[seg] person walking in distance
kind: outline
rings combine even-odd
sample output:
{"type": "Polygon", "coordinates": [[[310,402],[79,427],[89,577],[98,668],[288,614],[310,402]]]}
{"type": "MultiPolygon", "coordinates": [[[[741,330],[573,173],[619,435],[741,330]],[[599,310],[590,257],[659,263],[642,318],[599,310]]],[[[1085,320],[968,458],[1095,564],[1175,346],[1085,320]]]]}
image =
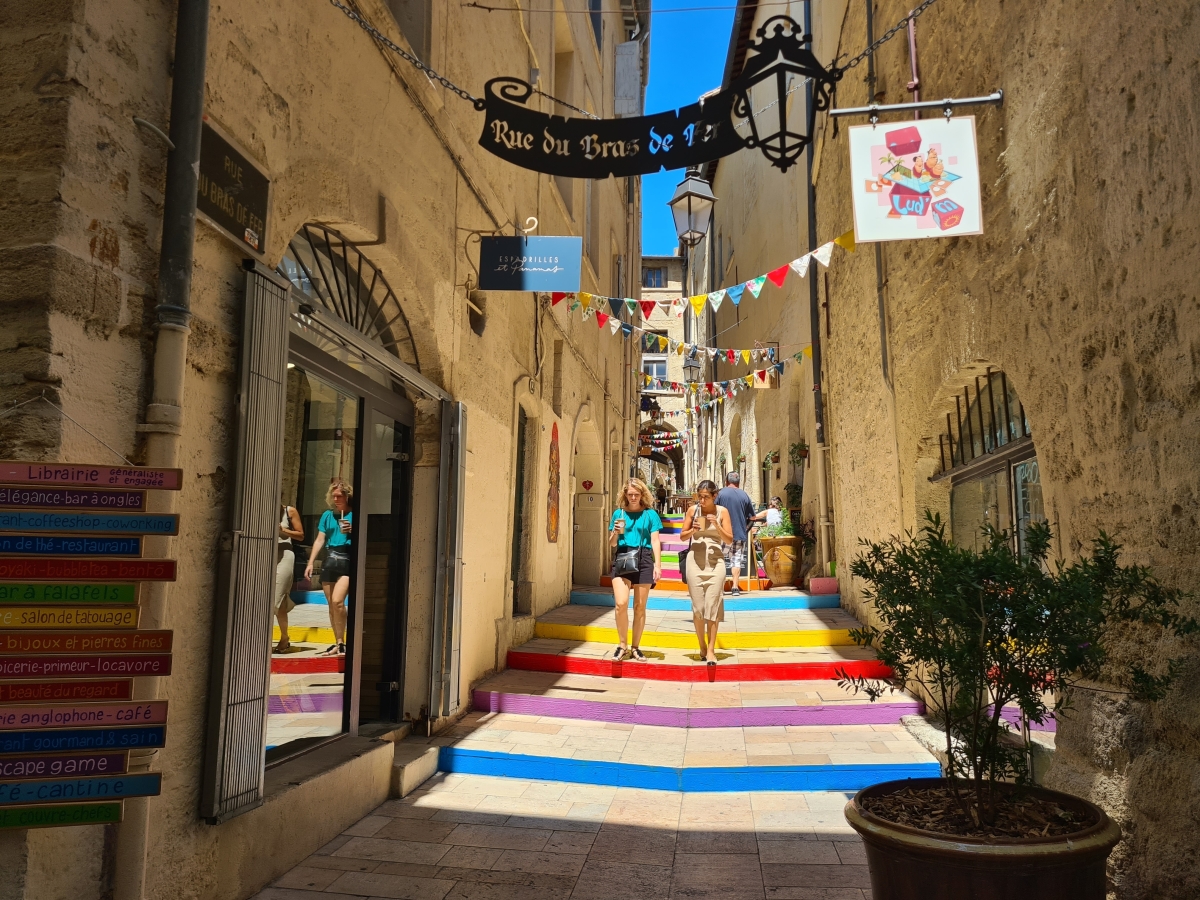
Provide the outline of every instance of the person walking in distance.
{"type": "Polygon", "coordinates": [[[753,503],[749,495],[740,488],[740,475],[736,472],[729,472],[725,478],[725,487],[718,493],[715,503],[728,511],[732,532],[732,540],[725,545],[725,558],[732,580],[732,595],[740,594],[739,578],[746,559],[747,526],[754,514],[753,503]]]}
{"type": "Polygon", "coordinates": [[[728,510],[715,504],[717,485],[709,480],[702,480],[697,487],[695,505],[690,507],[684,517],[681,539],[691,541],[686,574],[686,581],[692,605],[693,618],[701,655],[707,665],[715,666],[717,662],[716,651],[718,628],[724,617],[723,595],[726,572],[723,545],[732,542],[733,538],[728,510]]]}
{"type": "Polygon", "coordinates": [[[346,651],[345,636],[347,617],[347,599],[350,587],[352,516],[351,505],[353,490],[349,484],[335,480],[326,491],[326,503],[329,508],[323,514],[318,524],[318,533],[312,547],[305,573],[305,579],[311,579],[316,558],[322,548],[328,545],[328,552],[320,573],[322,587],[327,599],[329,615],[336,642],[322,651],[322,655],[344,655],[346,651]]]}
{"type": "Polygon", "coordinates": [[[623,660],[628,651],[634,660],[641,662],[647,660],[639,646],[645,623],[649,590],[659,578],[661,571],[661,519],[654,508],[654,497],[647,485],[635,477],[627,482],[622,493],[622,506],[612,513],[609,528],[609,545],[616,548],[611,573],[615,607],[616,628],[620,642],[613,654],[613,660],[623,660]],[[632,644],[627,643],[629,626],[628,607],[631,587],[634,594],[634,614],[632,644]]]}
{"type": "Polygon", "coordinates": [[[660,515],[664,514],[668,495],[667,489],[663,483],[659,482],[656,487],[655,494],[657,505],[657,509],[660,515]]]}
{"type": "Polygon", "coordinates": [[[295,556],[293,541],[303,541],[304,535],[303,526],[297,509],[282,503],[282,515],[278,527],[276,576],[273,609],[280,631],[280,637],[273,653],[287,653],[290,648],[288,614],[295,605],[289,595],[293,584],[295,556]]]}

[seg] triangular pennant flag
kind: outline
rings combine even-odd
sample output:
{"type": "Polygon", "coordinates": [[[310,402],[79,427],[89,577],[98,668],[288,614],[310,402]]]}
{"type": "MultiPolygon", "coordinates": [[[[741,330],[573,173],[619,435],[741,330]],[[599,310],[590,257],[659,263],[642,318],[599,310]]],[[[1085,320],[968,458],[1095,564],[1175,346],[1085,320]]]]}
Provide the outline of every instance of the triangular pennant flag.
{"type": "Polygon", "coordinates": [[[803,348],[803,354],[810,359],[812,358],[812,348],[811,344],[803,348]]]}
{"type": "Polygon", "coordinates": [[[623,304],[621,298],[608,298],[608,302],[611,310],[611,315],[617,317],[621,316],[623,304]]]}
{"type": "Polygon", "coordinates": [[[834,243],[841,246],[849,252],[855,252],[856,248],[855,234],[853,228],[842,235],[835,239],[834,243]]]}
{"type": "Polygon", "coordinates": [[[743,381],[746,387],[753,387],[753,381],[754,375],[746,375],[743,381]]]}
{"type": "Polygon", "coordinates": [[[776,373],[782,375],[784,368],[784,364],[781,360],[781,362],[775,364],[774,369],[776,373]]]}
{"type": "Polygon", "coordinates": [[[677,355],[683,356],[685,350],[685,345],[681,342],[676,345],[676,349],[677,355]]]}
{"type": "Polygon", "coordinates": [[[657,301],[657,305],[664,314],[669,314],[675,307],[679,300],[670,300],[672,301],[663,300],[657,301]]]}
{"type": "Polygon", "coordinates": [[[748,280],[745,284],[746,288],[750,290],[753,296],[757,298],[760,294],[762,288],[765,283],[766,277],[761,275],[753,279],[748,280]]]}
{"type": "Polygon", "coordinates": [[[773,362],[775,358],[775,347],[767,347],[766,352],[767,358],[773,362]]]}
{"type": "Polygon", "coordinates": [[[583,292],[578,295],[584,310],[589,309],[593,295],[587,292],[583,292]]]}
{"type": "Polygon", "coordinates": [[[658,348],[660,352],[665,352],[667,348],[668,344],[668,339],[663,336],[659,336],[657,340],[658,348]]]}
{"type": "Polygon", "coordinates": [[[597,311],[595,315],[598,323],[598,327],[602,328],[606,323],[609,320],[610,316],[604,313],[597,311]]]}
{"type": "Polygon", "coordinates": [[[789,265],[791,269],[795,272],[798,277],[804,278],[811,261],[811,256],[807,254],[792,261],[789,265]]]}
{"type": "Polygon", "coordinates": [[[745,287],[744,283],[727,289],[726,290],[726,294],[734,305],[738,305],[742,297],[745,287]]]}
{"type": "Polygon", "coordinates": [[[727,349],[726,352],[726,357],[729,363],[731,364],[735,362],[735,351],[732,349],[727,349]]]}
{"type": "Polygon", "coordinates": [[[624,302],[631,315],[636,314],[638,310],[638,301],[631,298],[625,298],[624,302]]]}
{"type": "Polygon", "coordinates": [[[631,337],[633,330],[632,326],[627,323],[621,323],[621,329],[623,333],[626,338],[631,337]]]}
{"type": "Polygon", "coordinates": [[[655,301],[640,301],[639,305],[640,305],[643,315],[646,320],[649,320],[657,304],[655,301]]]}
{"type": "Polygon", "coordinates": [[[551,296],[552,302],[552,306],[556,305],[569,295],[565,292],[552,292],[551,296]]]}
{"type": "Polygon", "coordinates": [[[707,295],[697,295],[689,297],[689,301],[696,316],[699,317],[703,311],[704,305],[707,299],[707,295]]]}
{"type": "Polygon", "coordinates": [[[744,364],[749,364],[750,360],[750,350],[742,350],[741,353],[742,359],[744,364]]]}
{"type": "Polygon", "coordinates": [[[570,307],[570,311],[573,312],[581,306],[580,300],[576,297],[573,301],[570,307]]]}
{"type": "Polygon", "coordinates": [[[720,352],[718,348],[708,348],[708,352],[712,360],[715,360],[720,352]]]}
{"type": "Polygon", "coordinates": [[[828,242],[815,250],[812,255],[816,259],[824,266],[828,267],[834,244],[833,242],[828,242]]]}
{"type": "Polygon", "coordinates": [[[719,310],[720,306],[726,295],[726,291],[723,289],[708,294],[708,300],[715,312],[719,310]]]}
{"type": "Polygon", "coordinates": [[[782,287],[789,270],[788,266],[784,265],[768,273],[767,276],[777,287],[782,287]]]}
{"type": "Polygon", "coordinates": [[[750,351],[751,357],[751,361],[754,363],[758,363],[760,356],[760,351],[756,348],[750,351]]]}
{"type": "Polygon", "coordinates": [[[620,330],[622,324],[618,318],[614,317],[610,317],[608,325],[609,324],[611,334],[614,335],[620,330]]]}
{"type": "Polygon", "coordinates": [[[755,375],[762,381],[766,382],[767,373],[766,369],[756,371],[755,375]]]}

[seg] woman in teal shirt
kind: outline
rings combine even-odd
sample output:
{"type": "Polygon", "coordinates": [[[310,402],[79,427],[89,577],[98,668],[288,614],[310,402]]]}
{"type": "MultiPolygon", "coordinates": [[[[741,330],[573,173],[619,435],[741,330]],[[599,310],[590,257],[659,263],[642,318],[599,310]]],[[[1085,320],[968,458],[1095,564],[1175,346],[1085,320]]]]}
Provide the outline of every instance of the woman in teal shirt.
{"type": "Polygon", "coordinates": [[[647,659],[638,646],[645,626],[648,593],[661,574],[661,537],[662,522],[654,507],[654,497],[647,485],[635,477],[627,482],[623,491],[623,506],[613,511],[609,526],[609,544],[616,549],[612,571],[616,626],[620,642],[612,658],[621,661],[628,652],[635,661],[643,662],[647,659]],[[628,645],[628,605],[631,586],[634,594],[634,615],[632,645],[628,645]]]}
{"type": "Polygon", "coordinates": [[[353,494],[352,486],[337,480],[330,485],[326,495],[326,505],[330,507],[321,516],[305,573],[305,579],[311,580],[315,560],[323,547],[328,546],[328,552],[320,573],[322,587],[327,599],[330,620],[336,643],[322,651],[322,655],[346,655],[345,637],[347,618],[347,600],[350,587],[352,530],[353,513],[350,508],[353,494]]]}

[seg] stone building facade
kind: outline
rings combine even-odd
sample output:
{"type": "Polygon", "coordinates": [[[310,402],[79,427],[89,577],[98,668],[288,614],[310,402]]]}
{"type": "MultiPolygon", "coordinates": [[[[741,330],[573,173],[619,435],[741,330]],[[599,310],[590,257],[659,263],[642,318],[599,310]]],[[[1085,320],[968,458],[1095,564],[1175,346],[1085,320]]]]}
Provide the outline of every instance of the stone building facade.
{"type": "MultiPolygon", "coordinates": [[[[86,1],[72,4],[8,4],[0,13],[0,125],[6,157],[0,180],[0,404],[17,408],[0,420],[0,458],[180,466],[185,476],[179,497],[160,501],[182,517],[178,539],[152,539],[150,553],[179,560],[179,579],[165,589],[142,588],[142,627],[174,629],[174,669],[169,678],[135,685],[136,697],[170,699],[166,748],[131,759],[134,770],[163,773],[162,796],[126,802],[122,824],[5,832],[0,839],[5,898],[247,898],[395,791],[391,742],[411,729],[437,730],[469,707],[471,684],[502,665],[508,648],[532,635],[533,616],[566,601],[572,580],[597,582],[605,556],[602,522],[630,462],[637,426],[634,351],[532,294],[477,291],[479,236],[536,226],[536,234],[583,238],[582,291],[638,297],[640,187],[635,179],[577,182],[512,168],[476,144],[483,116],[384,45],[326,0],[267,4],[213,3],[208,11],[203,101],[206,129],[270,186],[265,218],[234,234],[204,217],[196,224],[189,310],[162,315],[158,272],[164,201],[175,59],[176,4],[86,1]],[[280,496],[270,496],[277,476],[284,504],[298,508],[310,547],[329,487],[339,479],[355,489],[364,549],[355,551],[346,656],[311,679],[289,694],[272,655],[269,696],[265,679],[269,642],[337,643],[316,576],[304,578],[302,558],[289,594],[300,603],[272,638],[271,585],[229,566],[228,556],[250,546],[234,517],[267,517],[272,573],[280,496]],[[244,734],[230,725],[230,695],[256,681],[267,726],[244,734]],[[242,670],[234,649],[244,625],[261,639],[247,654],[264,676],[242,670]],[[305,732],[306,702],[321,693],[336,714],[305,732]],[[249,787],[236,797],[227,772],[237,757],[249,787]]],[[[648,37],[649,13],[624,0],[564,0],[558,10],[492,13],[429,0],[347,0],[346,5],[385,38],[476,96],[491,76],[527,77],[573,107],[612,117],[617,45],[648,37]]],[[[530,103],[543,111],[579,115],[537,94],[530,103]]]]}
{"type": "MultiPolygon", "coordinates": [[[[640,368],[643,375],[681,384],[687,380],[682,357],[668,346],[665,350],[657,345],[657,337],[662,336],[675,343],[690,340],[691,323],[679,300],[684,295],[683,280],[684,258],[677,254],[672,256],[642,256],[641,299],[659,304],[642,326],[647,329],[639,341],[640,368]]],[[[666,438],[688,434],[688,417],[682,414],[687,408],[685,392],[666,387],[643,385],[639,433],[647,438],[655,434],[666,438]]],[[[694,460],[691,446],[672,448],[661,452],[650,447],[639,447],[639,473],[649,485],[664,484],[669,492],[681,491],[694,483],[694,460]]]]}
{"type": "MultiPolygon", "coordinates": [[[[1193,271],[1200,231],[1192,194],[1200,153],[1191,125],[1200,113],[1194,88],[1200,20],[1192,3],[1168,2],[1150,9],[1123,3],[1088,9],[1062,3],[971,4],[942,0],[917,20],[922,98],[1004,93],[1004,104],[962,111],[976,116],[984,218],[982,236],[883,244],[879,271],[869,244],[828,269],[829,332],[824,349],[833,498],[838,511],[837,556],[847,567],[859,538],[879,539],[919,526],[926,508],[944,513],[963,541],[986,520],[1012,527],[1043,516],[1054,530],[1054,555],[1074,559],[1102,529],[1120,539],[1127,560],[1148,564],[1165,582],[1192,590],[1200,564],[1194,535],[1200,459],[1194,437],[1200,420],[1197,295],[1193,271]]],[[[1102,684],[1080,692],[1076,708],[1061,721],[1048,784],[1093,799],[1117,819],[1126,835],[1110,860],[1110,895],[1125,900],[1200,896],[1195,792],[1200,756],[1194,730],[1200,714],[1194,683],[1200,661],[1194,644],[1120,647],[1120,654],[1183,659],[1179,682],[1162,703],[1138,703],[1102,684]]],[[[820,118],[816,183],[819,226],[829,235],[851,226],[846,123],[820,118]]],[[[868,84],[865,64],[849,72],[837,89],[839,107],[909,101],[910,61],[903,33],[875,53],[876,82],[868,84]]],[[[868,46],[866,2],[818,3],[815,54],[825,62],[868,46]]],[[[872,6],[876,39],[913,5],[880,1],[872,6]]],[[[865,621],[872,617],[859,585],[842,575],[842,602],[865,621]]],[[[907,113],[886,115],[879,126],[913,120],[907,113]]]]}

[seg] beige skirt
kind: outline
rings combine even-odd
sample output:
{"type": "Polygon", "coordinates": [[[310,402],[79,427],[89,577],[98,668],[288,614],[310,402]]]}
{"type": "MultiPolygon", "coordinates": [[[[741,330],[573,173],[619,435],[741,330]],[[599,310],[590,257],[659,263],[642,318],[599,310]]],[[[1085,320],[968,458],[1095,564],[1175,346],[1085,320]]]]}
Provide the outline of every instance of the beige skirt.
{"type": "Polygon", "coordinates": [[[687,584],[694,616],[709,621],[724,622],[724,586],[726,578],[726,566],[723,558],[718,557],[718,561],[712,568],[705,570],[693,565],[689,557],[687,571],[687,584]]]}

